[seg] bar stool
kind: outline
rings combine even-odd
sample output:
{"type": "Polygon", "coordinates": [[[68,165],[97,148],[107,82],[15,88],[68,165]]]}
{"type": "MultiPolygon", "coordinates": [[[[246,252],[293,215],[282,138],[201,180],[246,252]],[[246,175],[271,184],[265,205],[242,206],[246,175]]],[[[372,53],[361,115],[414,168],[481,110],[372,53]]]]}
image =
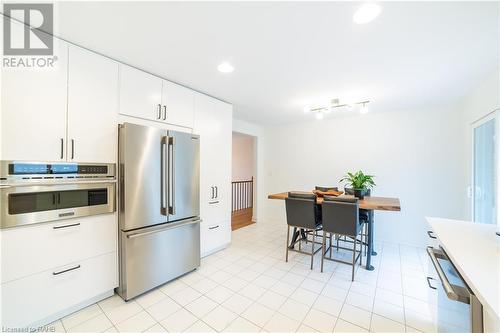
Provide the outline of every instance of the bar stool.
{"type": "MultiPolygon", "coordinates": [[[[364,209],[360,209],[359,212],[359,218],[360,220],[363,224],[362,237],[362,241],[365,246],[365,257],[367,253],[367,251],[368,245],[367,247],[368,241],[368,224],[370,221],[370,213],[369,211],[364,209]]],[[[345,194],[352,195],[354,195],[354,189],[345,187],[344,190],[345,194]]],[[[365,193],[365,197],[370,197],[371,195],[371,189],[367,189],[365,193]]]]}
{"type": "Polygon", "coordinates": [[[287,227],[286,261],[288,262],[289,251],[293,251],[311,256],[311,269],[313,269],[314,254],[321,250],[321,246],[315,250],[315,244],[321,245],[322,243],[316,241],[317,233],[322,230],[321,219],[321,214],[318,206],[316,203],[316,195],[312,194],[296,192],[289,192],[285,201],[286,205],[287,227]],[[311,252],[306,252],[301,250],[301,243],[304,239],[303,238],[295,239],[290,245],[290,228],[292,227],[304,230],[306,237],[306,241],[308,233],[312,235],[311,252]],[[299,245],[299,249],[297,250],[293,248],[297,242],[299,245]]]}
{"type": "Polygon", "coordinates": [[[360,235],[362,224],[359,219],[359,207],[357,198],[348,198],[325,196],[323,201],[322,214],[323,236],[322,244],[323,250],[321,262],[321,272],[323,272],[323,264],[325,259],[347,264],[352,266],[352,281],[354,281],[355,268],[358,258],[360,266],[362,263],[362,247],[363,243],[360,240],[359,254],[357,250],[358,240],[358,236],[360,235]],[[337,244],[337,249],[342,249],[354,252],[352,258],[352,262],[331,258],[331,252],[334,246],[330,243],[326,251],[326,233],[349,237],[353,239],[353,248],[341,247],[337,244]],[[328,251],[330,251],[330,259],[325,256],[328,251]]]}

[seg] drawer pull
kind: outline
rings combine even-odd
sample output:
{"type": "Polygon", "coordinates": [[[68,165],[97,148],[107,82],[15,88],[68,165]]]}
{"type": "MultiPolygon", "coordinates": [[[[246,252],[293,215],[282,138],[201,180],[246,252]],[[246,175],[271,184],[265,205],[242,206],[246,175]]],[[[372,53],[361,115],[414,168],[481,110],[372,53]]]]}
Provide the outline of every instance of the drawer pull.
{"type": "Polygon", "coordinates": [[[71,271],[81,268],[81,265],[77,265],[77,266],[64,270],[57,272],[53,272],[54,277],[55,276],[58,275],[71,271]]]}
{"type": "Polygon", "coordinates": [[[60,229],[72,227],[81,225],[79,224],[81,223],[75,223],[73,224],[66,225],[54,226],[53,229],[60,229]]]}
{"type": "Polygon", "coordinates": [[[436,239],[438,238],[434,235],[433,231],[427,231],[428,236],[432,239],[436,239]]]}
{"type": "Polygon", "coordinates": [[[438,289],[429,282],[432,280],[434,280],[434,278],[430,277],[426,277],[428,285],[430,288],[435,290],[438,289]]]}
{"type": "Polygon", "coordinates": [[[217,226],[214,226],[208,228],[211,230],[212,230],[220,227],[219,226],[218,224],[217,226]]]}
{"type": "Polygon", "coordinates": [[[217,204],[220,202],[218,201],[211,201],[213,202],[209,202],[209,204],[217,204]]]}

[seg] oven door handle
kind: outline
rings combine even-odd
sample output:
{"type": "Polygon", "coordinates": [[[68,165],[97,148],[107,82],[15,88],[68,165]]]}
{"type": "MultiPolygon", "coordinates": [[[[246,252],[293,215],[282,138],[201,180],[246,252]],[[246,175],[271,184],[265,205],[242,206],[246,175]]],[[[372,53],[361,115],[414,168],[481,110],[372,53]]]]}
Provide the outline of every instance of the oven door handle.
{"type": "Polygon", "coordinates": [[[442,251],[433,248],[429,246],[427,248],[427,252],[442,284],[448,298],[455,301],[458,301],[469,304],[470,302],[470,297],[465,297],[456,293],[452,286],[438,261],[436,255],[444,259],[448,260],[442,251]]]}

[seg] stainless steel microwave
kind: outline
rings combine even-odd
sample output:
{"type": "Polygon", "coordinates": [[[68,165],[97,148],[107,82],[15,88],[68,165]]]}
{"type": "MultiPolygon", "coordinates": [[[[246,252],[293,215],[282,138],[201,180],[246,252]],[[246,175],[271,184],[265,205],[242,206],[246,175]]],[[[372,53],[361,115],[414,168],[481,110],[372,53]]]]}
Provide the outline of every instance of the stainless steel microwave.
{"type": "Polygon", "coordinates": [[[17,163],[5,169],[6,163],[3,163],[3,171],[9,170],[0,185],[0,228],[5,228],[72,218],[114,212],[115,208],[115,190],[114,165],[99,169],[96,164],[93,169],[75,164],[46,164],[36,163],[29,167],[24,162],[22,167],[17,163]],[[15,170],[30,170],[15,174],[15,170]],[[102,169],[102,174],[95,173],[102,169]],[[44,174],[40,175],[43,169],[44,174]]]}

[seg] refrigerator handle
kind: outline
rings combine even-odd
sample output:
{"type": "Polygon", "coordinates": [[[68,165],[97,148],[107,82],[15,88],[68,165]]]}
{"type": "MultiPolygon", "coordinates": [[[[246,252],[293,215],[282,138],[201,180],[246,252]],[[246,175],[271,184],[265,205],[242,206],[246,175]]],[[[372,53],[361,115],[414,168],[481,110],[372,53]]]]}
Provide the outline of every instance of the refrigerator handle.
{"type": "Polygon", "coordinates": [[[169,182],[168,180],[169,188],[169,205],[168,210],[170,215],[175,215],[175,137],[169,137],[168,145],[169,149],[169,182]]]}
{"type": "Polygon", "coordinates": [[[165,184],[167,179],[167,165],[166,160],[167,154],[166,147],[168,143],[168,138],[167,136],[163,136],[161,140],[161,182],[160,180],[161,186],[161,214],[165,216],[168,215],[167,208],[167,189],[165,184]]]}

